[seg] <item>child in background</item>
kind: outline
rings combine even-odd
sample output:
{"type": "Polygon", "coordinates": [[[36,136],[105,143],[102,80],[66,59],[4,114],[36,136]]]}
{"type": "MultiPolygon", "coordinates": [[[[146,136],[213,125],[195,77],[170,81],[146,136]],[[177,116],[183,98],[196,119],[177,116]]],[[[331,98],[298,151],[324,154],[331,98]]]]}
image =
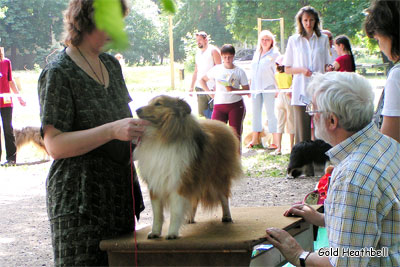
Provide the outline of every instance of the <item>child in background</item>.
{"type": "Polygon", "coordinates": [[[352,52],[351,45],[349,38],[345,35],[341,35],[337,37],[336,38],[334,42],[335,49],[338,55],[338,58],[334,61],[333,65],[330,65],[329,70],[329,71],[350,72],[355,72],[356,69],[354,57],[352,52]]]}
{"type": "Polygon", "coordinates": [[[229,92],[244,90],[249,90],[248,80],[244,70],[233,64],[233,60],[235,53],[235,48],[230,44],[226,44],[221,49],[221,56],[223,63],[215,66],[209,70],[205,76],[199,81],[205,91],[210,91],[207,85],[207,80],[214,79],[216,82],[216,91],[215,96],[211,95],[214,99],[214,108],[211,119],[221,121],[225,123],[229,122],[229,125],[235,129],[241,145],[241,138],[243,127],[243,121],[245,116],[246,110],[242,95],[244,94],[230,94],[229,92]]]}
{"type": "MultiPolygon", "coordinates": [[[[281,149],[282,137],[285,128],[285,124],[287,124],[287,131],[290,136],[290,149],[292,149],[294,144],[294,121],[293,108],[291,104],[291,92],[278,92],[276,101],[275,106],[275,112],[277,117],[278,123],[277,131],[278,135],[278,139],[277,148],[274,153],[276,155],[281,155],[281,149]]],[[[292,75],[285,73],[285,66],[282,65],[283,57],[282,55],[277,58],[276,63],[277,73],[276,71],[275,78],[278,89],[290,89],[292,84],[292,75]]]]}

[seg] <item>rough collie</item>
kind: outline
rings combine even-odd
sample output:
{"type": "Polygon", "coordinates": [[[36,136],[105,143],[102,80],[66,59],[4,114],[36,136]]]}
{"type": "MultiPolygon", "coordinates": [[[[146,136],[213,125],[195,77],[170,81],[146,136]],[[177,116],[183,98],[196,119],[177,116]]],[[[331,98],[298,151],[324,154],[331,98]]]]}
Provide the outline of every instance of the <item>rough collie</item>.
{"type": "Polygon", "coordinates": [[[329,162],[329,157],[325,154],[332,146],[322,140],[318,139],[314,141],[309,140],[300,142],[294,146],[292,150],[290,155],[289,164],[287,170],[287,178],[295,178],[303,174],[305,170],[305,166],[309,164],[313,164],[315,169],[321,169],[323,174],[325,168],[329,162]]]}
{"type": "Polygon", "coordinates": [[[147,127],[141,140],[134,152],[138,165],[140,176],[146,183],[149,190],[153,212],[153,221],[152,230],[148,235],[149,239],[160,237],[164,219],[163,208],[170,208],[170,222],[167,239],[175,239],[179,237],[179,230],[186,218],[188,223],[193,223],[198,203],[207,209],[222,205],[222,222],[232,222],[229,206],[229,199],[231,192],[231,187],[234,180],[242,177],[242,171],[239,150],[239,141],[231,128],[222,122],[213,120],[198,120],[192,115],[190,106],[182,99],[166,96],[159,96],[150,100],[149,104],[136,110],[138,117],[150,121],[151,125],[147,127]]]}
{"type": "Polygon", "coordinates": [[[30,143],[34,145],[39,151],[48,156],[48,154],[44,144],[44,141],[41,135],[39,127],[35,127],[29,126],[21,129],[14,129],[15,145],[16,143],[17,150],[21,149],[23,146],[30,143]]]}

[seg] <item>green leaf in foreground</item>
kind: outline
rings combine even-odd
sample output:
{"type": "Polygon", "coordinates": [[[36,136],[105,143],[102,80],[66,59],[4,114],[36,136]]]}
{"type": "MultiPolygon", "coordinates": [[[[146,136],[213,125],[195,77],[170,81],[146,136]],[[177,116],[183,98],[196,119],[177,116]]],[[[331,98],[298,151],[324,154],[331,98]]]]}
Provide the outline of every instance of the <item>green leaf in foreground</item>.
{"type": "Polygon", "coordinates": [[[162,3],[163,9],[168,12],[174,14],[176,13],[176,9],[175,4],[173,0],[163,0],[161,1],[162,3]]]}
{"type": "Polygon", "coordinates": [[[121,4],[119,0],[94,0],[94,18],[96,26],[99,30],[105,31],[112,40],[110,44],[106,47],[121,51],[126,49],[129,45],[127,34],[124,30],[125,27],[124,20],[121,10],[122,10],[121,4]]]}

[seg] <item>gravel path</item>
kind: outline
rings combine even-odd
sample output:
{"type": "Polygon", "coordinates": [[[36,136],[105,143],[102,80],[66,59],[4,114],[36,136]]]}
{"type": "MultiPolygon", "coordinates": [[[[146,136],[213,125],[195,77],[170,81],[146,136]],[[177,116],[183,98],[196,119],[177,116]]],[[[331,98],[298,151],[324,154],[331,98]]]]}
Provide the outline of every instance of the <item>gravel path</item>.
{"type": "MultiPolygon", "coordinates": [[[[45,196],[45,179],[50,162],[43,164],[5,168],[0,166],[0,266],[4,267],[13,266],[53,266],[50,232],[46,211],[45,196]]],[[[288,205],[301,200],[305,194],[312,190],[316,183],[317,178],[305,178],[290,180],[283,178],[248,178],[242,180],[234,186],[231,202],[231,206],[261,206],[288,205]]],[[[142,186],[145,200],[146,210],[142,213],[139,228],[151,223],[151,207],[146,187],[142,186]]]]}

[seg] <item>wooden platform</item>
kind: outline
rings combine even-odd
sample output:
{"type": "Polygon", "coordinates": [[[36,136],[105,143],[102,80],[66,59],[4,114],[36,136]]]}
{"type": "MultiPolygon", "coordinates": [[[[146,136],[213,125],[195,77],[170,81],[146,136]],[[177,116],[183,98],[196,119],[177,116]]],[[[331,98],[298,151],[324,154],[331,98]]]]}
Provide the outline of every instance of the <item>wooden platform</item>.
{"type": "MultiPolygon", "coordinates": [[[[181,238],[174,240],[167,240],[163,237],[157,240],[148,240],[147,235],[151,229],[151,225],[136,232],[138,262],[138,266],[237,266],[278,265],[284,263],[284,259],[276,248],[261,254],[252,260],[251,255],[255,245],[265,242],[264,236],[266,228],[275,227],[287,230],[298,240],[305,249],[313,250],[313,236],[312,227],[301,218],[291,217],[284,217],[283,214],[290,206],[281,206],[277,207],[243,207],[230,209],[234,223],[222,223],[219,209],[213,213],[199,214],[196,218],[196,224],[184,225],[181,231],[181,238]]],[[[105,240],[100,243],[100,248],[108,253],[110,266],[135,266],[134,241],[133,234],[114,239],[105,240]]],[[[163,236],[168,232],[168,222],[163,227],[163,236]]]]}

